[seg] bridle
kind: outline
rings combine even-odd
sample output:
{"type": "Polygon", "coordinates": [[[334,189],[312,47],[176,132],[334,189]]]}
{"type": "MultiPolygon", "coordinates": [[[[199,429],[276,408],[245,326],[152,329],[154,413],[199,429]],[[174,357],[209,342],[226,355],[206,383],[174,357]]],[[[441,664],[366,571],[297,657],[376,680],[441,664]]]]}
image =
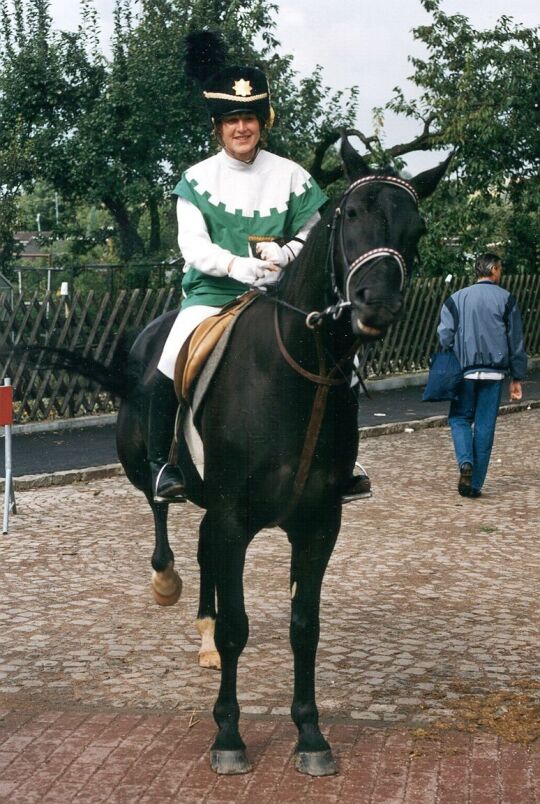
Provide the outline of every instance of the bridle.
{"type": "Polygon", "coordinates": [[[305,322],[307,327],[313,330],[319,361],[319,373],[315,374],[304,369],[289,353],[282,338],[279,325],[279,304],[275,305],[274,316],[275,335],[281,355],[296,373],[315,384],[317,388],[304,443],[293,485],[291,497],[277,524],[283,522],[294,511],[303,491],[310,472],[326,408],[328,394],[332,387],[348,384],[350,379],[347,369],[358,349],[358,341],[354,343],[347,354],[328,371],[322,337],[318,327],[327,315],[337,320],[345,308],[351,306],[350,293],[350,279],[367,264],[373,264],[385,257],[392,257],[400,267],[402,289],[406,278],[406,263],[404,257],[395,249],[384,247],[368,250],[348,265],[345,255],[343,224],[339,230],[339,240],[340,256],[347,268],[344,292],[339,288],[334,257],[338,223],[345,203],[352,192],[368,184],[377,182],[399,187],[408,193],[417,205],[419,198],[413,186],[401,178],[390,176],[367,176],[353,182],[342,197],[341,204],[336,208],[330,225],[331,229],[326,260],[326,265],[330,278],[333,297],[337,302],[321,311],[313,311],[306,316],[305,322]]]}
{"type": "Polygon", "coordinates": [[[400,252],[390,247],[381,247],[369,250],[358,256],[352,263],[347,263],[344,238],[344,225],[339,226],[339,239],[338,243],[341,259],[346,268],[345,286],[342,290],[338,281],[335,261],[336,241],[339,221],[348,199],[355,190],[366,185],[378,183],[397,187],[407,192],[417,207],[419,202],[419,197],[414,187],[407,181],[398,177],[382,175],[369,175],[356,180],[348,187],[335,211],[330,225],[330,235],[327,253],[327,269],[330,279],[332,296],[338,302],[320,312],[309,313],[305,324],[310,328],[317,326],[324,316],[331,315],[336,320],[344,309],[351,306],[350,289],[352,279],[361,270],[371,263],[375,264],[385,257],[390,257],[396,261],[400,270],[401,278],[400,289],[403,289],[407,275],[406,260],[400,252]]]}

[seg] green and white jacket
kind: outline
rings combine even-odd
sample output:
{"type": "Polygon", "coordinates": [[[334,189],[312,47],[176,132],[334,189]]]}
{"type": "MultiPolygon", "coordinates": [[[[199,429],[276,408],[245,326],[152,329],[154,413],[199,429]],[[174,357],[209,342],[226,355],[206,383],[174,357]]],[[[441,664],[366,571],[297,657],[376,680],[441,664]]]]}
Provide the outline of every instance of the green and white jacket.
{"type": "MultiPolygon", "coordinates": [[[[227,270],[232,258],[252,256],[249,238],[305,238],[311,227],[319,218],[318,210],[328,199],[317,184],[303,168],[292,161],[261,150],[251,164],[232,158],[223,150],[217,154],[193,166],[185,172],[173,192],[178,196],[178,242],[186,264],[182,286],[185,296],[181,309],[194,305],[208,305],[221,307],[246,291],[246,285],[229,277],[227,270]]],[[[303,246],[299,241],[293,241],[291,249],[296,256],[303,246]]]]}

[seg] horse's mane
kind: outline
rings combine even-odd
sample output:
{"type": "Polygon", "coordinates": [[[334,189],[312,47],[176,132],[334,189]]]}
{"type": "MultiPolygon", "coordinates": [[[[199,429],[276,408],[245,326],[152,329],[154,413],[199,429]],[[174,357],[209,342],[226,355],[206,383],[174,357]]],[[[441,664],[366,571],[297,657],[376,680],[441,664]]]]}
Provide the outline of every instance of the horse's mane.
{"type": "Polygon", "coordinates": [[[325,269],[331,221],[340,199],[334,199],[329,202],[320,219],[311,230],[304,246],[298,257],[285,269],[283,278],[279,283],[277,290],[278,297],[285,299],[291,303],[299,305],[324,304],[325,284],[325,269]]]}

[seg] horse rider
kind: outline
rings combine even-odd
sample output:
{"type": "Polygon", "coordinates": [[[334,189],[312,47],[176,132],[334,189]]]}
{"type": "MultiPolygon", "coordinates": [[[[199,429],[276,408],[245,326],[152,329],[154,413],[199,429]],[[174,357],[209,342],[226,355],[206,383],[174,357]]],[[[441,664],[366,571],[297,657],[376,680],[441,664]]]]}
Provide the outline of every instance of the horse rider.
{"type": "MultiPolygon", "coordinates": [[[[184,172],[173,192],[177,197],[178,243],[185,261],[182,305],[165,344],[150,391],[148,449],[154,499],[158,502],[184,502],[185,484],[181,468],[167,461],[172,438],[171,427],[178,405],[173,382],[176,359],[183,345],[199,324],[252,287],[265,287],[277,281],[282,271],[300,252],[311,229],[320,218],[319,210],[328,199],[312,178],[299,164],[263,150],[260,140],[272,125],[274,115],[266,75],[258,68],[247,66],[222,66],[208,76],[198,66],[223,46],[216,34],[204,31],[191,34],[186,38],[186,72],[200,81],[216,139],[221,147],[218,153],[196,164],[184,172]]],[[[348,500],[369,494],[369,478],[363,474],[352,477],[344,493],[348,500]]]]}

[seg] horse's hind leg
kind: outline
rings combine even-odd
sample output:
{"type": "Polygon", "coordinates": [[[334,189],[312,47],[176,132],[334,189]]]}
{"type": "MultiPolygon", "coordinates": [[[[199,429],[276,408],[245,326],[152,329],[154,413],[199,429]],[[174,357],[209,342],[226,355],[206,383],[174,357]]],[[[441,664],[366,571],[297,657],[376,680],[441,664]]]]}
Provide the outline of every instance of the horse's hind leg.
{"type": "Polygon", "coordinates": [[[212,565],[211,548],[211,537],[205,516],[201,523],[199,533],[198,555],[197,555],[200,571],[200,584],[199,607],[196,623],[197,629],[201,638],[201,646],[198,653],[200,667],[215,669],[221,669],[221,660],[215,645],[216,595],[216,589],[212,565]]]}
{"type": "Polygon", "coordinates": [[[339,527],[335,520],[339,518],[336,511],[331,521],[316,523],[312,518],[311,525],[299,525],[287,532],[292,545],[291,582],[291,614],[290,637],[294,658],[294,694],[291,713],[299,733],[295,762],[298,771],[316,776],[329,775],[337,772],[330,747],[320,731],[318,723],[318,712],[315,700],[315,662],[319,636],[319,615],[321,587],[324,574],[336,540],[339,527]]]}
{"type": "Polygon", "coordinates": [[[211,768],[221,774],[234,774],[245,773],[251,770],[245,751],[245,745],[240,736],[238,725],[240,713],[236,690],[238,661],[248,639],[249,626],[244,604],[243,585],[243,573],[246,551],[249,540],[243,527],[231,516],[218,516],[212,519],[207,513],[206,531],[210,542],[208,548],[212,563],[212,571],[216,580],[217,600],[217,610],[215,640],[221,659],[221,681],[219,693],[213,712],[218,729],[218,734],[211,749],[211,768]]]}
{"type": "Polygon", "coordinates": [[[179,600],[182,590],[182,580],[174,568],[174,555],[168,540],[167,526],[168,504],[164,503],[155,503],[149,499],[154,518],[155,532],[155,546],[151,561],[153,569],[151,584],[151,589],[154,599],[159,605],[166,606],[173,605],[179,600]]]}

